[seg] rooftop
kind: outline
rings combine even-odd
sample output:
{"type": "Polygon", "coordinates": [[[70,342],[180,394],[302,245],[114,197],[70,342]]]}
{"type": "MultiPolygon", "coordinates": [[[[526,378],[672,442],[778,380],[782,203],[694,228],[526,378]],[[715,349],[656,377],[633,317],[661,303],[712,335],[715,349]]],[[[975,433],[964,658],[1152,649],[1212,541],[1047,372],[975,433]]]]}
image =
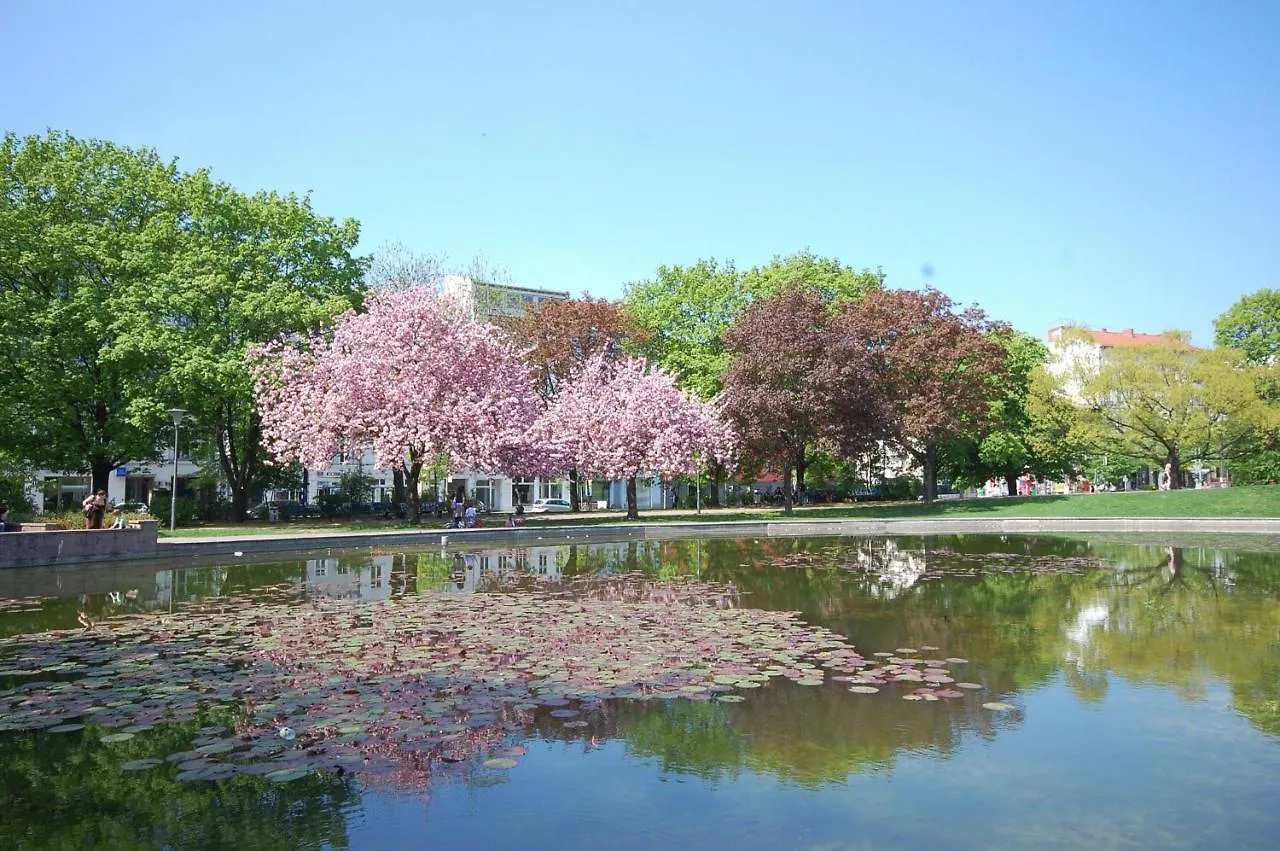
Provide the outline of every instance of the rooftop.
{"type": "MultiPolygon", "coordinates": [[[[1158,344],[1169,340],[1168,334],[1162,333],[1153,334],[1149,333],[1135,332],[1133,328],[1128,328],[1118,331],[1114,331],[1103,328],[1098,329],[1076,326],[1057,326],[1048,330],[1048,338],[1051,343],[1056,342],[1064,330],[1074,327],[1090,336],[1097,345],[1102,348],[1123,347],[1131,347],[1158,344]]],[[[1190,343],[1182,342],[1186,347],[1195,349],[1190,343]]]]}

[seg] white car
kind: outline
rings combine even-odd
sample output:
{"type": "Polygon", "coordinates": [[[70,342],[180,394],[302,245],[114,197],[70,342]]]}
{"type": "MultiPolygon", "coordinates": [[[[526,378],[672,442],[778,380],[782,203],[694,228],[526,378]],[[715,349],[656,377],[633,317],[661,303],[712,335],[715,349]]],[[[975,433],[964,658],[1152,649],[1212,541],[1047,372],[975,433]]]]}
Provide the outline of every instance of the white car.
{"type": "Polygon", "coordinates": [[[572,507],[568,500],[560,499],[537,499],[530,505],[525,510],[530,513],[541,513],[552,512],[571,511],[572,507]]]}

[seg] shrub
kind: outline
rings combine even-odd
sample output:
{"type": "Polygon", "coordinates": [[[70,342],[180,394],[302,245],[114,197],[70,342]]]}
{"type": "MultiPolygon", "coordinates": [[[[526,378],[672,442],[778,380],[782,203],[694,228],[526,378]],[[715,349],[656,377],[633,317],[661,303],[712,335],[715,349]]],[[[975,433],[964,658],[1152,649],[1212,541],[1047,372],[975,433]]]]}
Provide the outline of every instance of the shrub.
{"type": "Polygon", "coordinates": [[[900,477],[885,479],[882,486],[886,498],[892,500],[913,500],[923,493],[923,483],[920,478],[912,476],[898,476],[900,477]]]}

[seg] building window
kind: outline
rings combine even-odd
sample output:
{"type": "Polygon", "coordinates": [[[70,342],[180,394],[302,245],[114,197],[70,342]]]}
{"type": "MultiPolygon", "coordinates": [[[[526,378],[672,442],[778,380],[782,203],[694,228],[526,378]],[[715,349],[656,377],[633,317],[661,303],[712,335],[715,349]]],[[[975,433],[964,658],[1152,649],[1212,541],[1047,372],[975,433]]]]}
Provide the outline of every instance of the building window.
{"type": "Polygon", "coordinates": [[[488,508],[493,508],[495,492],[494,487],[494,481],[490,479],[476,479],[474,494],[476,499],[488,508]]]}
{"type": "Polygon", "coordinates": [[[563,487],[563,480],[544,480],[539,482],[539,498],[544,499],[562,499],[563,487]]]}

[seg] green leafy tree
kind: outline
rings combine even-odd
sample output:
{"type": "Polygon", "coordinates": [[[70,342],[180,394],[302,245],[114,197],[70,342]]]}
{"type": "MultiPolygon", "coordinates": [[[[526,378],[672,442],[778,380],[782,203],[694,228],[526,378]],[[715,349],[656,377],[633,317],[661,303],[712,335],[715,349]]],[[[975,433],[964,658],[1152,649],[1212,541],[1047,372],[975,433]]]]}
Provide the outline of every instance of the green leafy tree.
{"type": "Polygon", "coordinates": [[[1263,289],[1241,299],[1215,320],[1215,340],[1217,345],[1233,348],[1243,352],[1250,362],[1257,364],[1274,364],[1280,351],[1280,290],[1263,289]]]}
{"type": "Polygon", "coordinates": [[[6,377],[0,388],[0,448],[35,466],[61,470],[89,470],[94,488],[105,488],[112,469],[127,460],[158,460],[172,427],[158,383],[164,363],[123,343],[135,323],[127,305],[141,293],[155,293],[154,282],[177,245],[177,168],[148,150],[137,150],[52,132],[45,136],[5,135],[0,152],[0,356],[6,377]]]}
{"type": "Polygon", "coordinates": [[[1110,350],[1097,372],[1080,375],[1083,400],[1091,415],[1089,421],[1100,448],[1171,468],[1171,487],[1181,487],[1181,469],[1188,461],[1237,457],[1251,447],[1250,441],[1256,430],[1276,428],[1277,411],[1260,397],[1258,368],[1250,365],[1233,349],[1194,350],[1182,335],[1170,334],[1162,343],[1110,350]]]}
{"type": "Polygon", "coordinates": [[[203,172],[184,173],[152,151],[51,133],[21,138],[7,134],[0,155],[0,359],[10,374],[0,391],[0,447],[33,464],[54,469],[91,471],[94,488],[105,488],[110,471],[123,462],[160,460],[170,445],[173,425],[165,409],[182,406],[193,415],[183,431],[217,458],[239,520],[264,466],[244,352],[283,333],[308,331],[359,301],[361,265],[351,254],[359,232],[353,220],[340,224],[312,212],[308,199],[264,193],[247,197],[203,172]]]}
{"type": "Polygon", "coordinates": [[[346,471],[339,477],[339,486],[347,502],[352,503],[365,503],[371,500],[376,481],[373,477],[361,470],[346,471]]]}
{"type": "Polygon", "coordinates": [[[183,177],[180,188],[189,219],[180,233],[179,248],[155,278],[155,285],[124,297],[131,323],[129,344],[141,355],[164,366],[159,383],[163,393],[189,411],[196,428],[208,438],[231,497],[232,517],[243,521],[251,497],[264,486],[268,458],[261,444],[261,424],[253,405],[252,383],[244,360],[249,349],[284,334],[311,332],[360,302],[362,265],[353,255],[359,227],[352,219],[340,223],[314,213],[307,198],[263,193],[247,196],[198,172],[183,177]]]}
{"type": "Polygon", "coordinates": [[[676,378],[681,387],[696,392],[702,399],[710,399],[720,390],[722,374],[731,360],[724,348],[722,337],[748,304],[739,275],[732,262],[722,264],[713,257],[685,266],[660,266],[654,278],[629,284],[626,296],[626,309],[637,324],[652,336],[643,352],[676,378]]]}
{"type": "Polygon", "coordinates": [[[10,517],[10,522],[15,522],[19,513],[24,514],[32,510],[27,494],[28,486],[34,483],[34,472],[29,465],[0,450],[0,504],[14,512],[10,517]]]}
{"type": "MultiPolygon", "coordinates": [[[[1280,365],[1280,290],[1263,289],[1241,299],[1215,320],[1216,344],[1241,351],[1249,362],[1264,370],[1260,385],[1260,394],[1273,405],[1280,402],[1280,385],[1276,373],[1280,365]]],[[[1232,478],[1238,483],[1254,483],[1280,480],[1280,432],[1261,429],[1253,435],[1232,465],[1232,478]]]]}
{"type": "Polygon", "coordinates": [[[1032,428],[1029,399],[1036,370],[1044,365],[1048,358],[1047,348],[1036,337],[1008,328],[1002,328],[993,335],[1005,350],[1005,367],[990,380],[990,429],[985,433],[963,435],[941,448],[942,466],[955,482],[975,486],[993,477],[1004,480],[1008,494],[1016,494],[1016,479],[1024,470],[1031,469],[1037,472],[1061,472],[1061,467],[1044,471],[1045,464],[1033,454],[1030,432],[1032,428]]]}

